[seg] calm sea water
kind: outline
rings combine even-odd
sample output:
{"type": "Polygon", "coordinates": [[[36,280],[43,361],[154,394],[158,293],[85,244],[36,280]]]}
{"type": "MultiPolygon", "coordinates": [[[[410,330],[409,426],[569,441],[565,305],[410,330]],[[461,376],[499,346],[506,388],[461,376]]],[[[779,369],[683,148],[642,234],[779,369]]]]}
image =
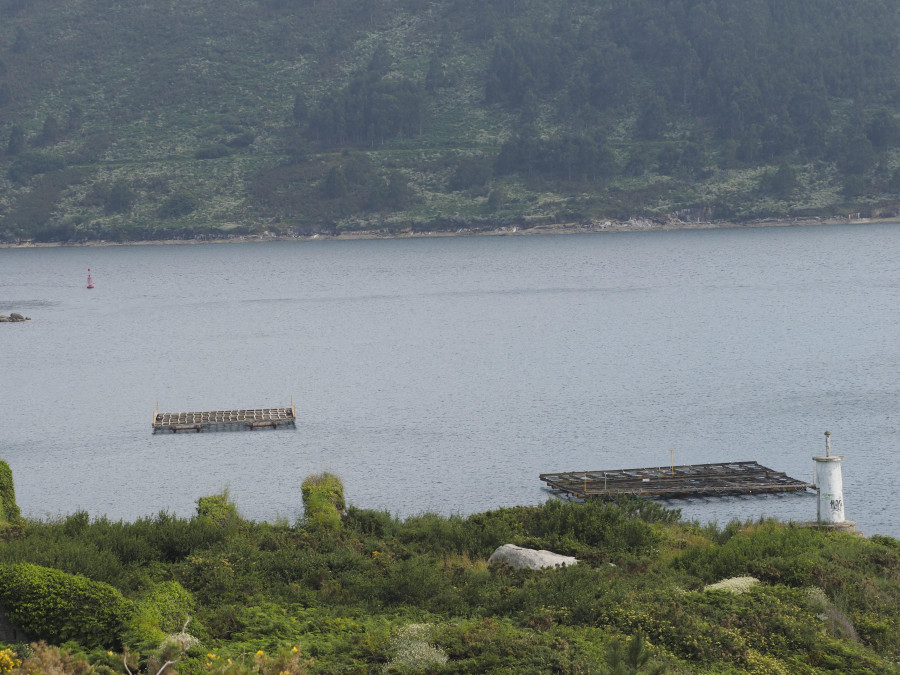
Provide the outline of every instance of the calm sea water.
{"type": "MultiPolygon", "coordinates": [[[[0,313],[21,312],[33,321],[0,326],[0,456],[12,466],[19,505],[31,517],[53,517],[79,509],[125,521],[166,511],[191,516],[198,497],[228,489],[245,518],[294,521],[302,512],[300,485],[306,475],[327,470],[341,476],[349,503],[405,516],[429,511],[466,514],[503,506],[540,503],[550,497],[537,477],[541,472],[616,469],[678,463],[753,460],[811,482],[814,455],[823,454],[825,429],[832,432],[833,453],[842,454],[846,514],[862,531],[900,536],[896,495],[900,467],[900,225],[845,226],[579,235],[0,250],[0,313]],[[156,404],[163,411],[286,406],[293,396],[300,420],[296,431],[153,435],[149,427],[156,404]],[[93,268],[96,289],[85,289],[87,268],[93,268]]],[[[675,501],[687,518],[725,523],[734,518],[815,519],[814,495],[675,501]]]]}

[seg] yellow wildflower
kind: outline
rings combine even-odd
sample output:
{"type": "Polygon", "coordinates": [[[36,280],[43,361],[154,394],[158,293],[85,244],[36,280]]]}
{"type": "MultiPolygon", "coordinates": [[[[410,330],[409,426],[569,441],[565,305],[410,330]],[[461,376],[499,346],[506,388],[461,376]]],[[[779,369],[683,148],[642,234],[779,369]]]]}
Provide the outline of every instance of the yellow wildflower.
{"type": "Polygon", "coordinates": [[[19,667],[22,663],[21,659],[15,658],[15,653],[10,649],[0,650],[0,673],[8,673],[15,668],[19,667]]]}

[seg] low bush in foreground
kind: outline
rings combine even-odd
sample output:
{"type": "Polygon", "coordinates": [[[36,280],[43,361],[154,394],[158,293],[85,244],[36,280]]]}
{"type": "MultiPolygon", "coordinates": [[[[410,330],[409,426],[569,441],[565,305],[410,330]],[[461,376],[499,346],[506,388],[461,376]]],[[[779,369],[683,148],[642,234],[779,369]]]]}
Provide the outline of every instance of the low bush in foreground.
{"type": "Polygon", "coordinates": [[[5,608],[8,618],[30,635],[59,643],[74,640],[88,647],[118,645],[121,625],[127,621],[133,610],[132,603],[124,598],[119,591],[105,583],[28,563],[0,566],[0,604],[5,608]]]}

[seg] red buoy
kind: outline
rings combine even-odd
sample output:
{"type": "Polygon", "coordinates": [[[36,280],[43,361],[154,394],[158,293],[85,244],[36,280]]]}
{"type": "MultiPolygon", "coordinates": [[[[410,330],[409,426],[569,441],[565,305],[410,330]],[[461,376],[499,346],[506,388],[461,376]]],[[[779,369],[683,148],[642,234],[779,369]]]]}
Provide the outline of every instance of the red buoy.
{"type": "Polygon", "coordinates": [[[91,273],[91,269],[89,267],[88,271],[87,282],[87,288],[89,289],[93,289],[94,287],[93,281],[91,273]]]}

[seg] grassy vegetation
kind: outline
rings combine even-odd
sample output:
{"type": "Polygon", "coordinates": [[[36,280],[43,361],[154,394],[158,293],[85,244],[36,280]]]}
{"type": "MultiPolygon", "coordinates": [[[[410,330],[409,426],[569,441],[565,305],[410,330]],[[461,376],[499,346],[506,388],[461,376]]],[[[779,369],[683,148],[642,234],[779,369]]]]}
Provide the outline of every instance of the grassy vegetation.
{"type": "Polygon", "coordinates": [[[0,533],[21,526],[21,516],[19,508],[16,503],[12,472],[7,462],[0,460],[0,533]]]}
{"type": "Polygon", "coordinates": [[[34,673],[36,662],[58,664],[42,673],[125,673],[124,654],[131,670],[156,674],[161,665],[188,674],[411,673],[608,673],[619,672],[724,673],[900,673],[900,542],[888,537],[865,538],[767,521],[704,526],[680,521],[678,513],[643,501],[577,504],[551,500],[542,506],[507,508],[466,517],[426,514],[399,520],[386,513],[346,506],[340,480],[327,474],[305,480],[302,497],[311,514],[295,524],[244,521],[225,494],[200,499],[197,515],[186,520],[163,513],[128,523],[78,513],[52,521],[28,521],[24,532],[12,533],[0,545],[0,573],[10,577],[25,575],[35,583],[4,586],[1,603],[39,638],[57,647],[9,645],[3,673],[34,673]],[[491,552],[504,542],[577,556],[576,566],[535,572],[487,564],[491,552]],[[122,598],[99,620],[80,619],[80,633],[52,613],[28,614],[29,607],[59,607],[84,595],[122,598]],[[108,619],[114,611],[121,619],[114,627],[108,619]]]}
{"type": "Polygon", "coordinates": [[[693,0],[592,3],[581,0],[531,0],[478,3],[467,0],[250,0],[200,0],[184,6],[154,0],[129,8],[105,1],[4,0],[0,5],[0,241],[69,241],[186,238],[269,232],[299,235],[373,229],[390,232],[476,228],[643,218],[687,222],[849,214],[888,216],[900,213],[900,135],[897,33],[900,17],[894,3],[882,0],[849,6],[836,0],[798,0],[788,9],[775,0],[739,5],[693,0]]]}

